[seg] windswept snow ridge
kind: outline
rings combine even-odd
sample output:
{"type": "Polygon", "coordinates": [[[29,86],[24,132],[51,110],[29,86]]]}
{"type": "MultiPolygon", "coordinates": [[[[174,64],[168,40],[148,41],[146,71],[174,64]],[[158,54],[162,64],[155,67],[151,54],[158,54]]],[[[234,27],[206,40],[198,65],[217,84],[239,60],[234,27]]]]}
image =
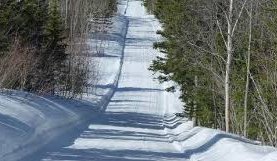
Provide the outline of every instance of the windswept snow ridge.
{"type": "MultiPolygon", "coordinates": [[[[105,47],[105,54],[100,57],[94,55],[98,62],[102,79],[96,86],[97,88],[96,94],[92,92],[82,100],[66,100],[57,98],[41,97],[22,92],[14,92],[0,95],[0,149],[0,161],[10,161],[20,159],[24,161],[99,161],[103,160],[118,161],[149,161],[179,161],[272,161],[277,160],[277,152],[276,148],[258,145],[254,142],[236,135],[227,134],[222,131],[200,127],[192,128],[192,122],[184,118],[175,117],[174,113],[182,111],[182,105],[178,98],[178,94],[167,93],[164,86],[153,80],[153,75],[148,69],[151,62],[157,56],[163,55],[152,48],[152,44],[161,39],[155,32],[162,27],[155,17],[146,13],[141,1],[135,0],[119,0],[119,13],[114,19],[114,23],[109,33],[105,35],[109,41],[105,47]],[[54,139],[47,147],[32,155],[22,158],[40,148],[54,139]],[[66,137],[75,135],[74,139],[65,139],[66,137]],[[55,146],[56,142],[63,142],[60,144],[55,146]],[[75,127],[72,133],[71,128],[75,127]]],[[[92,37],[91,44],[98,40],[92,37]]]]}

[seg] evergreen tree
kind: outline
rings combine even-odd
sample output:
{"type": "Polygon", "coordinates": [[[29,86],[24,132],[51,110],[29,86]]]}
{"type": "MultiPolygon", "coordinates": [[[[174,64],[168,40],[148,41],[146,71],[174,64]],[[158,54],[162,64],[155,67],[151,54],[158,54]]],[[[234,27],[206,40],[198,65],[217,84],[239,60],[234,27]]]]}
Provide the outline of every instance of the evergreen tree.
{"type": "Polygon", "coordinates": [[[16,2],[12,0],[2,0],[4,1],[0,1],[0,56],[4,56],[5,54],[8,50],[11,42],[11,38],[10,34],[12,33],[13,27],[13,19],[15,18],[16,14],[16,10],[18,9],[17,2],[16,2]]]}
{"type": "MultiPolygon", "coordinates": [[[[276,91],[276,62],[277,58],[276,37],[277,33],[276,26],[277,19],[276,4],[277,0],[263,1],[247,1],[244,5],[242,1],[235,1],[232,12],[234,13],[233,18],[232,25],[228,25],[229,18],[226,21],[226,15],[229,11],[229,3],[218,0],[214,1],[198,0],[170,0],[166,1],[160,0],[145,0],[145,5],[154,11],[155,15],[160,21],[163,27],[162,31],[157,32],[164,37],[163,41],[155,43],[154,47],[164,53],[164,57],[157,57],[150,66],[150,70],[160,73],[159,80],[162,82],[169,81],[173,81],[177,83],[181,91],[181,98],[184,103],[184,111],[190,118],[196,117],[199,125],[204,126],[225,129],[225,113],[224,104],[226,96],[225,91],[226,87],[224,81],[226,77],[227,48],[228,27],[233,28],[232,35],[232,60],[230,64],[230,85],[229,89],[230,97],[230,131],[234,133],[248,135],[250,138],[263,140],[267,144],[275,145],[277,142],[276,135],[277,109],[276,102],[277,98],[276,91]],[[248,113],[245,119],[245,104],[248,113]],[[247,99],[244,98],[247,91],[247,99]],[[240,17],[236,22],[236,17],[240,17]],[[247,86],[247,76],[249,81],[247,86]],[[245,123],[247,129],[245,132],[245,123]],[[247,70],[251,70],[249,74],[247,70]]],[[[169,87],[167,91],[174,91],[176,87],[169,87]]]]}
{"type": "Polygon", "coordinates": [[[43,79],[39,82],[44,82],[39,86],[43,85],[44,86],[48,86],[49,90],[53,93],[55,88],[55,85],[60,84],[62,80],[64,80],[62,71],[63,71],[67,55],[65,51],[66,47],[66,45],[64,41],[65,39],[65,29],[63,25],[61,15],[60,17],[59,5],[57,0],[52,0],[50,1],[48,17],[46,23],[44,27],[44,32],[43,51],[41,57],[41,61],[40,68],[42,69],[41,78],[39,79],[43,79]]]}

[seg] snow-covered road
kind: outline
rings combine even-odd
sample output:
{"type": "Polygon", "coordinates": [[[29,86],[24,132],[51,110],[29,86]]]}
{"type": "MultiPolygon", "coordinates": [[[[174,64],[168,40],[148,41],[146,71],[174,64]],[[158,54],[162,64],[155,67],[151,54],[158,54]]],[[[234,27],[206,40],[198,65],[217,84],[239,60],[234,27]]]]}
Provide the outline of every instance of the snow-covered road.
{"type": "Polygon", "coordinates": [[[123,60],[123,64],[117,88],[105,112],[98,117],[93,119],[89,127],[82,132],[79,137],[74,140],[73,143],[63,147],[52,148],[51,150],[42,152],[24,160],[45,161],[71,161],[110,160],[178,160],[182,158],[180,153],[170,141],[164,130],[163,121],[166,110],[166,106],[170,103],[172,107],[177,100],[176,106],[181,107],[180,103],[174,95],[166,93],[163,86],[153,79],[154,77],[148,69],[151,62],[159,53],[151,47],[157,39],[156,31],[159,27],[157,20],[152,16],[147,14],[143,6],[141,1],[129,1],[125,15],[129,22],[127,36],[125,42],[125,47],[123,60]]]}
{"type": "MultiPolygon", "coordinates": [[[[251,141],[236,135],[228,134],[218,130],[199,127],[192,128],[192,123],[184,119],[176,118],[173,113],[182,111],[182,105],[176,94],[168,93],[164,91],[165,86],[152,79],[154,77],[148,68],[153,59],[157,56],[162,54],[152,48],[152,44],[161,38],[157,36],[156,31],[160,29],[160,25],[153,15],[148,15],[140,0],[130,0],[128,4],[126,0],[119,0],[119,16],[118,20],[122,20],[121,23],[127,23],[127,34],[123,44],[115,41],[115,46],[123,48],[125,52],[105,53],[112,56],[100,58],[99,62],[102,66],[105,79],[99,87],[104,91],[108,91],[107,97],[102,102],[108,101],[108,105],[101,108],[99,113],[96,112],[92,114],[90,122],[70,131],[65,135],[53,141],[48,146],[36,153],[21,161],[99,161],[103,160],[116,161],[152,161],[166,161],[170,160],[175,161],[181,160],[200,161],[276,161],[277,155],[277,150],[272,147],[260,146],[251,141]]],[[[125,37],[126,27],[118,28],[125,37]]],[[[98,97],[107,96],[104,94],[98,97]]]]}

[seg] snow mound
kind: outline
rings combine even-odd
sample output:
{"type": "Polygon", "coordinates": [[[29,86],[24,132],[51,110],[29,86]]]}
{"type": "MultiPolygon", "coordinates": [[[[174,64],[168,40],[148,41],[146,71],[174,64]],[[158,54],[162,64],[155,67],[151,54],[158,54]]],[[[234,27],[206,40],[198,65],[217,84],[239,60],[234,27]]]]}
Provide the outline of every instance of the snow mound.
{"type": "MultiPolygon", "coordinates": [[[[117,15],[112,20],[112,25],[109,31],[101,36],[105,38],[105,46],[102,55],[94,55],[95,51],[91,51],[92,55],[89,56],[99,64],[99,69],[100,81],[95,85],[95,89],[90,90],[82,96],[83,100],[72,100],[56,97],[40,96],[20,91],[4,91],[0,93],[0,161],[14,161],[22,158],[37,151],[56,138],[66,134],[67,132],[80,125],[84,124],[97,115],[97,113],[105,111],[105,108],[113,95],[118,83],[123,61],[123,53],[125,46],[125,38],[127,33],[128,21],[122,12],[124,12],[127,4],[122,2],[117,15]]],[[[92,50],[96,47],[92,46],[99,40],[92,35],[88,43],[92,50]]]]}
{"type": "Polygon", "coordinates": [[[257,142],[253,141],[237,135],[229,134],[219,130],[212,129],[201,127],[192,127],[192,122],[187,120],[186,118],[179,118],[175,116],[166,116],[165,119],[165,131],[169,138],[169,141],[173,143],[178,150],[182,153],[184,158],[188,160],[195,161],[234,161],[277,161],[277,149],[272,147],[258,145],[257,142]]]}
{"type": "Polygon", "coordinates": [[[40,147],[44,145],[51,140],[69,129],[77,125],[88,118],[88,114],[97,108],[90,106],[94,108],[88,108],[89,104],[79,101],[72,101],[55,98],[38,96],[28,93],[17,91],[8,91],[0,94],[0,143],[0,157],[2,161],[7,160],[14,160],[23,155],[28,154],[40,147]],[[81,104],[81,108],[79,108],[81,104]]]}

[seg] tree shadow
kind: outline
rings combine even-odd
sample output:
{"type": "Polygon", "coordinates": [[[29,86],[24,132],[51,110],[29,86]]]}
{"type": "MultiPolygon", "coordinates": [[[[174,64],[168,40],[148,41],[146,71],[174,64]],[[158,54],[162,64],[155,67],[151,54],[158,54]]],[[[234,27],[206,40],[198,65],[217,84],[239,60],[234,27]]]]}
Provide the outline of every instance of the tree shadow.
{"type": "Polygon", "coordinates": [[[116,92],[158,92],[163,91],[165,90],[158,89],[148,88],[144,88],[130,87],[121,87],[123,88],[118,88],[117,87],[116,92]]]}
{"type": "Polygon", "coordinates": [[[124,161],[145,160],[158,160],[168,158],[182,158],[183,156],[179,153],[160,152],[140,150],[120,149],[112,150],[103,148],[103,149],[96,147],[81,149],[69,147],[75,144],[74,142],[76,138],[89,140],[93,141],[98,139],[113,142],[117,140],[120,142],[148,142],[163,143],[167,146],[168,140],[167,136],[163,133],[163,125],[161,116],[157,115],[139,113],[123,112],[105,112],[107,113],[102,113],[90,121],[92,124],[86,126],[84,125],[70,132],[62,138],[59,139],[52,142],[44,149],[32,156],[23,159],[20,161],[37,161],[41,160],[56,161],[76,161],[105,160],[120,160],[124,161]]]}
{"type": "Polygon", "coordinates": [[[91,149],[69,149],[63,148],[65,149],[60,149],[60,150],[47,157],[47,161],[97,161],[101,160],[114,161],[152,161],[165,160],[169,159],[172,160],[177,158],[182,159],[183,155],[179,153],[170,153],[156,152],[152,152],[140,150],[110,150],[93,148],[91,149]]]}

